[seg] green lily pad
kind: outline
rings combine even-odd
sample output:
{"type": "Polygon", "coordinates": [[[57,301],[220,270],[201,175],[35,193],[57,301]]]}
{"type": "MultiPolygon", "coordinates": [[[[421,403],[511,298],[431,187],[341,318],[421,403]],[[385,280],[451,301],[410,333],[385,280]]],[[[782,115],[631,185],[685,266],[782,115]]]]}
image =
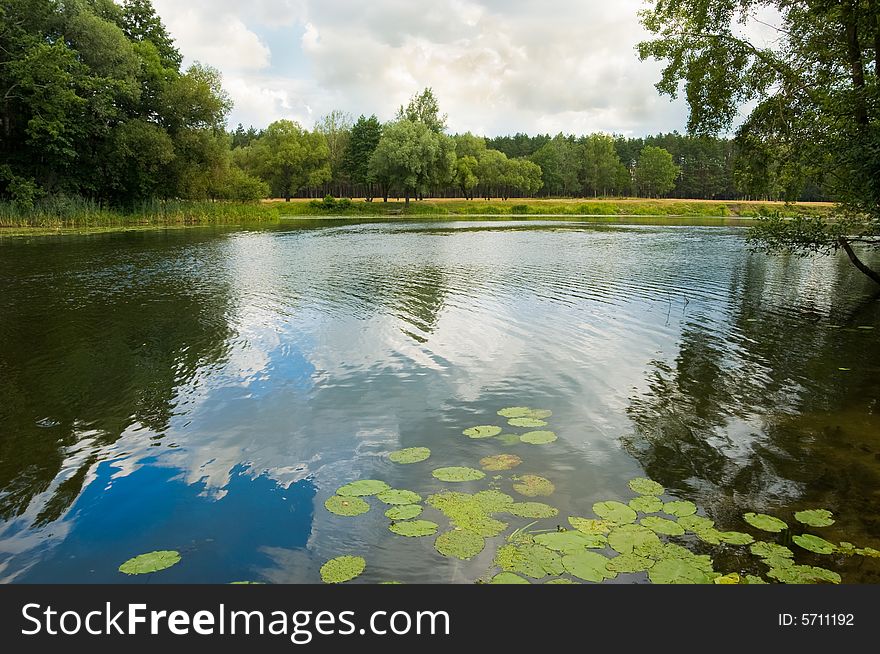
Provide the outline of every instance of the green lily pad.
{"type": "Polygon", "coordinates": [[[418,516],[422,513],[423,509],[419,504],[412,504],[406,505],[393,506],[384,512],[386,517],[394,521],[398,521],[409,520],[418,516]]]}
{"type": "Polygon", "coordinates": [[[561,558],[559,554],[541,545],[528,543],[520,545],[507,544],[499,548],[494,561],[495,565],[507,572],[514,572],[538,579],[547,576],[558,576],[564,572],[561,558]]]}
{"type": "Polygon", "coordinates": [[[139,555],[128,560],[118,567],[118,571],[127,575],[134,575],[147,574],[167,569],[179,563],[181,559],[180,552],[173,550],[162,550],[139,555]]]}
{"type": "Polygon", "coordinates": [[[738,573],[734,572],[735,573],[731,573],[717,577],[712,582],[717,585],[737,585],[742,583],[742,579],[738,573]]]}
{"type": "Polygon", "coordinates": [[[506,512],[519,517],[537,519],[549,518],[558,515],[558,510],[546,504],[537,502],[520,502],[509,505],[505,510],[506,512]]]}
{"type": "Polygon", "coordinates": [[[421,502],[422,498],[419,494],[409,490],[390,489],[377,494],[377,498],[385,504],[394,505],[399,505],[416,504],[421,502]]]}
{"type": "Polygon", "coordinates": [[[576,585],[576,582],[566,578],[559,578],[544,582],[545,584],[562,585],[576,585]]]}
{"type": "Polygon", "coordinates": [[[570,525],[577,530],[588,535],[607,535],[611,530],[613,526],[612,524],[603,520],[598,520],[579,517],[569,517],[568,520],[570,525]]]}
{"type": "Polygon", "coordinates": [[[754,555],[763,558],[771,557],[775,556],[789,558],[794,558],[794,552],[786,546],[764,541],[758,541],[751,545],[750,552],[754,555]]]}
{"type": "Polygon", "coordinates": [[[484,549],[485,543],[484,539],[478,535],[471,532],[459,529],[455,529],[440,534],[435,541],[434,547],[442,555],[463,560],[469,560],[478,554],[484,549]]]}
{"type": "Polygon", "coordinates": [[[793,565],[783,568],[771,568],[766,575],[786,584],[805,584],[824,583],[839,584],[842,580],[838,573],[819,567],[815,567],[804,565],[793,565]]]}
{"type": "Polygon", "coordinates": [[[639,525],[630,524],[617,527],[608,535],[608,542],[610,547],[617,552],[621,554],[642,553],[648,548],[653,548],[660,547],[661,543],[656,533],[646,527],[639,525]]]}
{"type": "Polygon", "coordinates": [[[433,470],[432,475],[436,478],[445,482],[462,482],[479,480],[485,477],[485,473],[476,469],[465,467],[446,467],[433,470]]]}
{"type": "Polygon", "coordinates": [[[349,581],[361,575],[364,571],[366,566],[366,562],[364,558],[357,556],[341,556],[329,560],[321,567],[320,572],[322,580],[326,583],[341,583],[349,581]]]}
{"type": "Polygon", "coordinates": [[[554,413],[550,410],[531,409],[528,416],[536,419],[545,419],[551,417],[554,413]]]}
{"type": "Polygon", "coordinates": [[[672,558],[659,561],[647,571],[651,582],[655,584],[708,584],[712,580],[709,574],[685,559],[672,558]]]}
{"type": "Polygon", "coordinates": [[[436,523],[426,520],[406,520],[408,521],[394,522],[389,526],[389,530],[398,535],[409,537],[421,537],[433,535],[437,531],[438,527],[436,523]]]}
{"type": "Polygon", "coordinates": [[[745,575],[745,584],[752,585],[765,584],[769,583],[759,576],[751,575],[745,575]]]}
{"type": "Polygon", "coordinates": [[[605,501],[595,503],[592,508],[595,513],[601,518],[609,522],[619,525],[633,523],[637,518],[637,513],[627,505],[617,501],[605,501]]]}
{"type": "Polygon", "coordinates": [[[750,512],[743,516],[746,522],[757,529],[773,533],[778,533],[788,528],[788,526],[785,522],[767,514],[758,514],[750,512]]]}
{"type": "Polygon", "coordinates": [[[651,559],[634,553],[628,554],[621,554],[610,559],[606,565],[607,569],[616,573],[633,573],[646,571],[654,565],[655,561],[651,559]]]}
{"type": "Polygon", "coordinates": [[[749,534],[741,532],[731,531],[719,532],[719,537],[722,542],[731,545],[748,545],[753,543],[755,539],[749,534]]]}
{"type": "Polygon", "coordinates": [[[721,532],[713,527],[708,529],[699,529],[694,531],[695,535],[703,542],[714,545],[719,545],[722,541],[722,532],[721,532]]]}
{"type": "Polygon", "coordinates": [[[497,414],[503,417],[508,418],[517,418],[529,416],[532,410],[527,407],[510,407],[498,411],[497,414]]]}
{"type": "Polygon", "coordinates": [[[513,418],[508,421],[509,425],[514,427],[529,428],[542,427],[548,424],[546,421],[529,417],[521,417],[517,418],[513,418]]]}
{"type": "Polygon", "coordinates": [[[648,495],[657,496],[665,494],[665,488],[660,484],[647,478],[641,477],[639,478],[635,478],[629,481],[628,485],[633,492],[642,495],[648,495]]]}
{"type": "Polygon", "coordinates": [[[327,499],[324,504],[325,508],[330,512],[340,516],[353,517],[368,512],[370,508],[369,504],[359,497],[344,497],[336,495],[327,499]]]}
{"type": "Polygon", "coordinates": [[[553,494],[555,490],[554,484],[549,480],[543,477],[535,475],[523,475],[514,478],[513,489],[520,494],[528,497],[549,496],[553,494]]]}
{"type": "Polygon", "coordinates": [[[488,513],[495,513],[500,506],[506,506],[505,498],[509,498],[509,504],[513,503],[511,498],[497,491],[484,491],[475,495],[447,491],[429,496],[426,503],[444,514],[455,527],[472,532],[483,537],[491,537],[499,535],[507,528],[507,524],[491,517],[488,513]]]}
{"type": "Polygon", "coordinates": [[[525,443],[536,445],[547,444],[551,443],[557,440],[557,437],[555,433],[551,431],[532,431],[526,433],[521,436],[520,440],[525,443]]]}
{"type": "Polygon", "coordinates": [[[819,554],[832,554],[838,549],[834,544],[820,537],[809,534],[795,535],[792,539],[795,544],[804,549],[819,554]]]}
{"type": "Polygon", "coordinates": [[[783,556],[772,555],[767,557],[762,558],[761,562],[771,568],[787,568],[795,565],[793,559],[783,556]]]}
{"type": "Polygon", "coordinates": [[[860,548],[855,550],[856,554],[867,557],[872,558],[880,558],[880,551],[870,547],[866,547],[864,548],[860,548]]]}
{"type": "Polygon", "coordinates": [[[528,584],[532,583],[515,573],[507,572],[501,572],[492,578],[489,583],[492,584],[503,584],[507,585],[514,584],[528,584]]]}
{"type": "Polygon", "coordinates": [[[644,495],[632,499],[628,503],[629,507],[638,512],[649,514],[658,512],[663,509],[664,504],[660,499],[654,496],[644,495]]]}
{"type": "Polygon", "coordinates": [[[514,499],[511,496],[496,490],[488,490],[475,493],[471,498],[477,503],[481,509],[490,514],[504,512],[508,507],[514,503],[514,499]]]}
{"type": "Polygon", "coordinates": [[[836,552],[842,554],[850,556],[857,553],[857,549],[854,544],[847,542],[840,542],[836,549],[836,552]]]}
{"type": "Polygon", "coordinates": [[[501,454],[497,455],[489,456],[480,459],[480,464],[484,471],[495,471],[508,470],[520,465],[523,461],[519,456],[512,454],[501,454]]]}
{"type": "Polygon", "coordinates": [[[393,462],[401,464],[411,464],[421,462],[429,458],[431,454],[431,449],[424,447],[413,447],[396,451],[389,454],[389,459],[393,462]]]}
{"type": "Polygon", "coordinates": [[[714,521],[701,516],[691,515],[678,518],[678,523],[688,531],[695,532],[714,528],[714,521]]]}
{"type": "Polygon", "coordinates": [[[689,501],[672,501],[664,504],[663,508],[663,512],[680,518],[690,516],[696,514],[697,508],[695,504],[689,501]]]}
{"type": "Polygon", "coordinates": [[[834,524],[833,515],[831,511],[824,509],[814,509],[812,510],[806,510],[795,513],[795,519],[803,524],[814,527],[825,527],[834,524]]]}
{"type": "Polygon", "coordinates": [[[552,550],[567,553],[571,553],[590,548],[597,549],[604,547],[607,542],[606,537],[599,535],[588,535],[575,530],[573,531],[559,531],[540,534],[534,537],[535,542],[552,550]]]}
{"type": "Polygon", "coordinates": [[[507,433],[503,433],[493,438],[505,445],[510,445],[519,444],[521,441],[519,434],[507,433]]]}
{"type": "Polygon", "coordinates": [[[685,529],[677,522],[657,516],[648,516],[640,520],[641,525],[648,528],[657,533],[673,536],[679,536],[685,534],[685,529]]]}
{"type": "Polygon", "coordinates": [[[496,436],[502,432],[502,427],[485,425],[483,426],[478,426],[466,429],[462,432],[467,436],[473,439],[482,439],[496,436]]]}
{"type": "Polygon", "coordinates": [[[562,565],[568,573],[582,580],[596,583],[600,583],[605,580],[615,578],[618,574],[607,568],[608,558],[599,553],[588,551],[583,551],[577,553],[567,554],[562,557],[562,565]]]}
{"type": "Polygon", "coordinates": [[[375,495],[391,488],[387,483],[377,480],[359,480],[345,485],[341,487],[336,491],[336,495],[344,497],[359,497],[375,495]]]}

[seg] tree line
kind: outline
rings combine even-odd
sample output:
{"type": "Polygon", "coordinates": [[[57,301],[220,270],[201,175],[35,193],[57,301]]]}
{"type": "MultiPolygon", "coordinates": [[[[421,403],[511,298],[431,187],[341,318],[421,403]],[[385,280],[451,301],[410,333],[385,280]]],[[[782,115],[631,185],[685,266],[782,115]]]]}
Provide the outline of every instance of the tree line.
{"type": "Polygon", "coordinates": [[[291,120],[279,120],[262,129],[225,128],[232,105],[217,70],[199,63],[182,70],[180,54],[149,0],[5,0],[0,12],[0,198],[26,210],[48,197],[81,197],[120,207],[151,199],[238,200],[324,196],[378,198],[464,197],[469,198],[636,196],[717,199],[826,199],[821,181],[803,177],[793,180],[769,160],[746,155],[736,140],[674,133],[643,138],[606,135],[515,135],[488,139],[471,133],[448,135],[447,120],[430,88],[415,96],[390,122],[333,111],[309,129],[291,120]]]}

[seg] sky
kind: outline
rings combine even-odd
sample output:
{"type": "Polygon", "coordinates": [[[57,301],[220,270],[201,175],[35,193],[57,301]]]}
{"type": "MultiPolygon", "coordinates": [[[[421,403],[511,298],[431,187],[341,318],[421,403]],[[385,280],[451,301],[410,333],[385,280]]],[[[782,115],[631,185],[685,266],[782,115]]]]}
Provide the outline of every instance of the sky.
{"type": "Polygon", "coordinates": [[[653,84],[659,79],[660,63],[639,61],[634,45],[648,36],[637,20],[643,0],[432,0],[248,0],[152,0],[188,64],[196,60],[219,69],[235,106],[228,123],[262,127],[280,118],[293,119],[310,129],[327,112],[337,108],[355,116],[375,114],[382,120],[392,119],[397,108],[425,87],[432,87],[448,119],[449,130],[493,136],[517,133],[583,133],[602,132],[637,135],[684,130],[688,111],[684,102],[659,95],[653,84]]]}

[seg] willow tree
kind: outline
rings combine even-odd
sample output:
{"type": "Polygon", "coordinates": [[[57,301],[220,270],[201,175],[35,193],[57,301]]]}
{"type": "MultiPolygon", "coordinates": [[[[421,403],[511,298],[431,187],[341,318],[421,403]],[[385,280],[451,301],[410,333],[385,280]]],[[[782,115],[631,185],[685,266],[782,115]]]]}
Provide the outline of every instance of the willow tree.
{"type": "MultiPolygon", "coordinates": [[[[880,285],[880,275],[861,260],[856,247],[880,247],[880,0],[656,0],[641,15],[643,24],[656,37],[638,45],[641,59],[654,58],[665,63],[657,89],[675,98],[682,87],[690,109],[688,128],[691,133],[710,135],[730,128],[742,106],[752,102],[754,107],[737,132],[737,140],[746,151],[760,145],[767,155],[752,159],[785,171],[789,179],[819,179],[839,204],[831,218],[762,219],[750,236],[755,247],[769,252],[828,253],[843,249],[856,267],[880,285]]],[[[790,184],[792,194],[798,185],[790,184]]]]}

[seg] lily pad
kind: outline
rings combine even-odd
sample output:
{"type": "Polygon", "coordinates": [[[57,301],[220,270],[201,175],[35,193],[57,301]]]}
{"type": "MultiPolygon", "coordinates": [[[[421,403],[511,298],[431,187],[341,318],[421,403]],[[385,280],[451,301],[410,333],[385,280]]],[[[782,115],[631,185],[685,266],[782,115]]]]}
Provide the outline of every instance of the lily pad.
{"type": "Polygon", "coordinates": [[[529,417],[521,417],[517,418],[513,418],[508,421],[509,425],[514,427],[529,428],[542,427],[548,424],[546,421],[529,417]]]}
{"type": "Polygon", "coordinates": [[[592,508],[595,513],[601,518],[609,522],[619,525],[633,523],[637,518],[637,513],[627,505],[617,501],[605,501],[595,503],[592,508]]]}
{"type": "Polygon", "coordinates": [[[479,480],[485,477],[485,473],[476,469],[465,467],[447,467],[434,470],[431,474],[436,478],[445,482],[462,482],[479,480]]]}
{"type": "Polygon", "coordinates": [[[443,513],[455,527],[472,532],[483,537],[491,537],[499,535],[507,528],[507,524],[491,517],[488,513],[494,513],[499,503],[503,503],[503,497],[508,497],[512,505],[512,498],[497,491],[485,491],[476,495],[484,493],[493,495],[485,495],[478,501],[477,496],[449,491],[429,496],[426,503],[443,513]],[[491,505],[492,511],[484,507],[491,505]]]}
{"type": "Polygon", "coordinates": [[[806,510],[795,513],[795,519],[804,524],[814,527],[824,527],[832,525],[835,521],[831,511],[824,509],[813,509],[811,510],[806,510]]]}
{"type": "Polygon", "coordinates": [[[795,535],[792,539],[795,544],[804,549],[819,554],[832,554],[838,549],[834,544],[820,537],[809,534],[795,535]]]}
{"type": "Polygon", "coordinates": [[[788,528],[788,525],[782,520],[766,514],[758,514],[750,512],[743,515],[746,522],[757,529],[773,533],[778,533],[788,528]]]}
{"type": "Polygon", "coordinates": [[[130,559],[119,566],[118,571],[127,575],[134,575],[147,574],[167,569],[179,563],[181,559],[180,552],[173,550],[162,550],[139,555],[130,559]]]}
{"type": "Polygon", "coordinates": [[[695,533],[699,531],[706,530],[714,528],[714,521],[701,516],[691,515],[678,518],[678,523],[687,530],[695,533]]]}
{"type": "Polygon", "coordinates": [[[702,529],[698,529],[694,531],[695,535],[703,542],[714,545],[719,545],[722,541],[722,532],[714,528],[702,529]]]}
{"type": "Polygon", "coordinates": [[[590,519],[579,517],[569,517],[568,520],[570,525],[577,530],[588,535],[607,535],[611,530],[613,525],[603,520],[590,519]]]}
{"type": "Polygon", "coordinates": [[[545,584],[560,585],[576,585],[576,582],[566,578],[559,578],[544,582],[545,584]]]}
{"type": "Polygon", "coordinates": [[[657,496],[665,494],[665,488],[660,484],[647,478],[641,477],[639,478],[635,478],[629,481],[628,485],[633,492],[642,495],[648,495],[657,496]]]}
{"type": "Polygon", "coordinates": [[[509,505],[505,510],[507,513],[524,518],[540,519],[554,517],[558,514],[558,510],[555,508],[546,504],[537,502],[520,502],[509,505]]]}
{"type": "Polygon", "coordinates": [[[606,565],[607,569],[616,573],[633,573],[646,571],[654,565],[655,561],[651,559],[634,553],[628,554],[621,554],[610,559],[606,565]]]}
{"type": "Polygon", "coordinates": [[[520,465],[523,461],[519,456],[512,454],[500,454],[498,455],[488,456],[480,459],[480,464],[484,471],[495,471],[508,470],[520,465]]]}
{"type": "Polygon", "coordinates": [[[870,547],[866,547],[864,548],[860,548],[855,550],[856,554],[867,557],[872,558],[880,558],[880,551],[870,547]]]}
{"type": "Polygon", "coordinates": [[[802,584],[825,583],[839,584],[841,579],[838,573],[819,567],[815,567],[804,565],[790,565],[792,566],[772,568],[768,571],[767,576],[787,584],[802,584]]]}
{"type": "Polygon", "coordinates": [[[578,531],[575,530],[571,531],[559,531],[540,534],[534,537],[535,542],[552,550],[567,553],[574,553],[588,548],[597,549],[604,547],[607,542],[606,537],[599,535],[588,535],[578,531]]]}
{"type": "Polygon", "coordinates": [[[482,426],[477,426],[463,430],[463,434],[473,439],[482,439],[496,436],[502,432],[502,428],[497,426],[491,426],[486,425],[482,426]]]}
{"type": "Polygon", "coordinates": [[[507,585],[514,584],[528,584],[532,583],[515,573],[507,572],[501,572],[492,578],[489,583],[492,584],[503,584],[507,585]]]}
{"type": "Polygon", "coordinates": [[[641,513],[650,514],[658,512],[663,509],[664,504],[660,499],[654,496],[644,495],[632,499],[628,502],[628,506],[634,510],[641,513]]]}
{"type": "Polygon", "coordinates": [[[344,497],[336,495],[329,498],[324,502],[324,506],[328,511],[337,515],[349,517],[360,515],[369,511],[370,507],[368,503],[359,497],[344,497]]]}
{"type": "Polygon", "coordinates": [[[653,584],[708,584],[712,580],[709,574],[694,565],[689,560],[672,558],[659,561],[648,571],[649,578],[653,584]]]}
{"type": "Polygon", "coordinates": [[[459,529],[455,529],[440,534],[435,541],[434,547],[442,555],[463,560],[469,560],[478,554],[484,549],[485,543],[484,539],[478,535],[471,532],[459,529]]]}
{"type": "Polygon", "coordinates": [[[345,485],[341,487],[336,491],[336,495],[344,497],[359,497],[375,495],[391,488],[388,484],[382,481],[376,480],[359,480],[345,485]]]}
{"type": "Polygon", "coordinates": [[[498,549],[494,563],[504,571],[519,573],[537,579],[547,576],[557,576],[563,573],[562,559],[559,554],[543,546],[536,544],[525,544],[519,545],[507,544],[498,549]]]}
{"type": "Polygon", "coordinates": [[[750,585],[754,585],[765,584],[769,583],[759,576],[751,575],[746,575],[745,578],[744,583],[750,585]]]}
{"type": "Polygon", "coordinates": [[[422,498],[419,494],[409,490],[390,489],[377,494],[377,498],[385,504],[394,505],[401,505],[416,504],[421,502],[422,498]]]}
{"type": "Polygon", "coordinates": [[[522,442],[535,445],[548,444],[557,440],[557,437],[555,433],[551,431],[532,431],[524,434],[520,438],[522,442]]]}
{"type": "Polygon", "coordinates": [[[493,438],[499,441],[505,445],[512,445],[521,443],[520,435],[511,433],[503,433],[493,438]]]}
{"type": "Polygon", "coordinates": [[[549,480],[543,477],[535,475],[523,475],[514,478],[513,489],[520,494],[528,497],[549,496],[553,494],[555,490],[554,484],[549,480]]]}
{"type": "Polygon", "coordinates": [[[695,514],[697,510],[696,506],[693,502],[687,501],[671,501],[663,505],[663,512],[680,518],[690,516],[695,514]]]}
{"type": "Polygon", "coordinates": [[[640,553],[652,548],[659,548],[661,544],[660,540],[655,532],[641,525],[628,524],[620,526],[612,530],[608,537],[608,542],[610,547],[617,552],[621,554],[630,554],[634,552],[640,553]]]}
{"type": "Polygon", "coordinates": [[[749,534],[741,532],[731,531],[719,532],[720,541],[730,545],[748,545],[753,543],[755,539],[749,534]]]}
{"type": "Polygon", "coordinates": [[[409,537],[421,537],[433,535],[437,531],[438,527],[436,523],[426,520],[407,520],[393,523],[389,526],[389,530],[398,535],[409,537]]]}
{"type": "Polygon", "coordinates": [[[649,516],[644,518],[640,522],[641,525],[648,528],[657,533],[673,536],[679,536],[685,534],[685,529],[677,522],[657,516],[649,516]]]}
{"type": "Polygon", "coordinates": [[[511,496],[496,490],[488,490],[475,493],[471,498],[488,514],[504,512],[506,508],[514,503],[514,499],[511,496]]]}
{"type": "Polygon", "coordinates": [[[364,558],[357,556],[341,556],[329,560],[321,567],[320,572],[322,580],[326,583],[341,583],[349,581],[361,575],[365,569],[366,563],[364,558]]]}
{"type": "Polygon", "coordinates": [[[742,583],[742,579],[738,573],[734,572],[735,573],[731,573],[717,577],[713,581],[713,583],[719,585],[737,585],[742,583]]]}
{"type": "Polygon", "coordinates": [[[562,557],[562,564],[567,572],[576,577],[585,581],[600,583],[605,580],[615,578],[618,574],[607,568],[608,558],[599,553],[587,551],[568,554],[562,557]]]}
{"type": "Polygon", "coordinates": [[[398,521],[409,520],[418,516],[423,512],[423,507],[417,504],[411,504],[409,505],[405,505],[393,506],[384,513],[386,517],[394,521],[398,521]]]}
{"type": "Polygon", "coordinates": [[[508,418],[517,418],[529,416],[532,410],[527,407],[510,407],[498,411],[497,414],[503,417],[508,418]]]}
{"type": "Polygon", "coordinates": [[[431,449],[424,447],[413,447],[396,451],[389,454],[389,459],[393,462],[401,464],[411,464],[421,462],[429,458],[431,454],[431,449]]]}

